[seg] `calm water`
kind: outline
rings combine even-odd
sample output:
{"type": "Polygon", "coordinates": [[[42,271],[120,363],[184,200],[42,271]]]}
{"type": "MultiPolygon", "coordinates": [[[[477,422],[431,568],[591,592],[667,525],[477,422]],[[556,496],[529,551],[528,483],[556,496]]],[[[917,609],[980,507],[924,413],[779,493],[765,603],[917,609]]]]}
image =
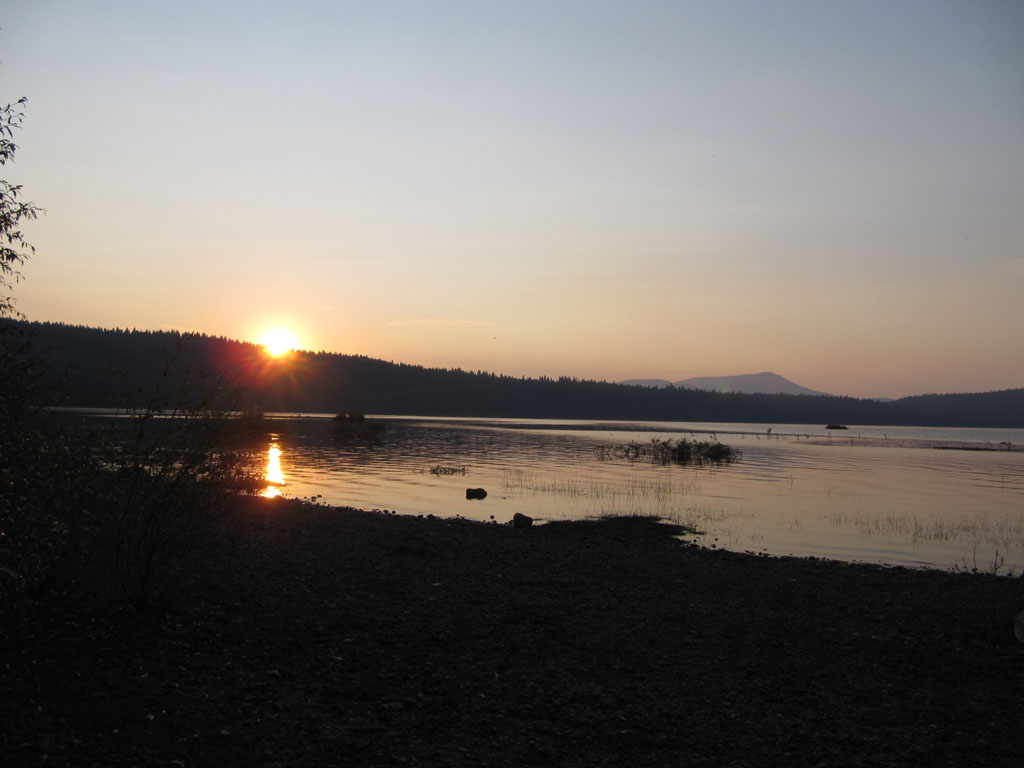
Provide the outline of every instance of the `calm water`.
{"type": "Polygon", "coordinates": [[[329,504],[505,522],[518,511],[543,520],[632,513],[654,514],[691,525],[703,533],[695,538],[706,545],[748,551],[946,568],[965,567],[989,571],[1001,561],[1000,572],[1024,570],[1024,451],[1024,430],[992,430],[866,427],[830,432],[819,426],[791,425],[449,419],[382,417],[387,426],[380,444],[338,442],[328,417],[272,418],[264,456],[275,492],[294,497],[314,497],[329,504]],[[641,461],[601,460],[599,447],[680,437],[720,440],[743,451],[740,461],[716,467],[659,466],[641,461]],[[466,501],[466,487],[484,487],[489,494],[484,501],[466,501]]]}
{"type": "MultiPolygon", "coordinates": [[[[611,514],[653,514],[692,526],[701,532],[694,539],[705,545],[744,551],[933,567],[1024,572],[1024,430],[907,428],[858,426],[831,432],[820,426],[792,425],[378,417],[387,427],[378,443],[338,441],[329,415],[273,415],[258,462],[268,481],[266,494],[311,498],[333,505],[507,522],[518,511],[543,521],[611,514]],[[717,439],[742,451],[742,459],[728,465],[692,467],[603,458],[601,448],[655,439],[717,439]],[[486,488],[486,500],[465,500],[467,487],[486,488]]],[[[74,420],[111,417],[111,412],[75,410],[74,420]]]]}

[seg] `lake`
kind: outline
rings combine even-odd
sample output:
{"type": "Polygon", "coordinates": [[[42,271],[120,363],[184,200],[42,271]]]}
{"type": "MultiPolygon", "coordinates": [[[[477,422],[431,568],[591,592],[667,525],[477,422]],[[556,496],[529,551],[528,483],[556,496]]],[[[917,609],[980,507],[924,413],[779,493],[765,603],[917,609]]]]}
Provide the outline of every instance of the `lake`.
{"type": "Polygon", "coordinates": [[[377,417],[386,427],[378,443],[337,440],[329,415],[291,415],[271,416],[263,460],[272,481],[264,493],[314,499],[332,505],[507,522],[517,511],[543,521],[611,514],[649,514],[686,524],[700,532],[689,538],[703,545],[773,555],[812,556],[897,565],[1022,573],[1024,563],[1024,430],[919,428],[852,426],[846,430],[828,430],[819,425],[735,424],[377,417]],[[721,441],[742,451],[741,459],[729,464],[696,466],[665,465],[608,457],[609,447],[679,438],[721,441]],[[486,488],[486,500],[466,500],[466,488],[486,488]]]}

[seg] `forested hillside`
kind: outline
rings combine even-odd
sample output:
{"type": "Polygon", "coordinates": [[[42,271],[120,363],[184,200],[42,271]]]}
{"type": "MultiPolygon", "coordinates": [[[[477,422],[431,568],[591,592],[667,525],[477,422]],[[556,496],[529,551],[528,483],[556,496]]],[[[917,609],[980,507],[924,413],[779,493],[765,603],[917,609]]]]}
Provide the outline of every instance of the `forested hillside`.
{"type": "Polygon", "coordinates": [[[334,412],[353,410],[381,414],[754,422],[823,424],[828,423],[1024,427],[1024,390],[967,395],[929,395],[885,403],[846,397],[725,394],[672,387],[658,389],[570,378],[524,378],[455,369],[433,369],[358,356],[321,352],[298,352],[284,359],[271,359],[260,346],[219,337],[167,332],[98,329],[50,323],[18,323],[18,330],[30,338],[33,351],[47,361],[48,379],[66,405],[87,406],[140,405],[155,389],[168,362],[178,371],[187,371],[193,381],[218,379],[242,388],[247,403],[269,411],[334,412]]]}

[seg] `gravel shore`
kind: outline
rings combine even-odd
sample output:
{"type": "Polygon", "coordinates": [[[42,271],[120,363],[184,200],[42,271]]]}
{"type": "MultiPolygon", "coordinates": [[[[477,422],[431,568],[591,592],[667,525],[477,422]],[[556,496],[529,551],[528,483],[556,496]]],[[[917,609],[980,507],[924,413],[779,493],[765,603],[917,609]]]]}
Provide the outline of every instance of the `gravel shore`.
{"type": "Polygon", "coordinates": [[[231,510],[229,533],[217,549],[194,564],[199,587],[166,616],[142,616],[112,600],[100,569],[58,600],[34,606],[0,649],[0,764],[6,766],[591,766],[1024,766],[1024,647],[1013,637],[1012,616],[1024,607],[1024,580],[729,553],[691,547],[651,529],[575,525],[514,528],[459,520],[407,517],[250,497],[231,510]]]}

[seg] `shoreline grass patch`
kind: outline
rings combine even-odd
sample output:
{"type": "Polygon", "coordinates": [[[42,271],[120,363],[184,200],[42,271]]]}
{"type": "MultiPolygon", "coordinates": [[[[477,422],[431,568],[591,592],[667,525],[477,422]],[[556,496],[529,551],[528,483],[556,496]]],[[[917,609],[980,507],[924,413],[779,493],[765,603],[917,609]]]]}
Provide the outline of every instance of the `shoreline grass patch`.
{"type": "Polygon", "coordinates": [[[652,438],[648,443],[633,441],[623,446],[601,446],[598,450],[598,455],[601,460],[624,459],[631,461],[647,460],[657,464],[699,465],[708,463],[719,464],[731,463],[743,456],[739,450],[719,442],[689,440],[682,438],[677,440],[652,438]]]}

